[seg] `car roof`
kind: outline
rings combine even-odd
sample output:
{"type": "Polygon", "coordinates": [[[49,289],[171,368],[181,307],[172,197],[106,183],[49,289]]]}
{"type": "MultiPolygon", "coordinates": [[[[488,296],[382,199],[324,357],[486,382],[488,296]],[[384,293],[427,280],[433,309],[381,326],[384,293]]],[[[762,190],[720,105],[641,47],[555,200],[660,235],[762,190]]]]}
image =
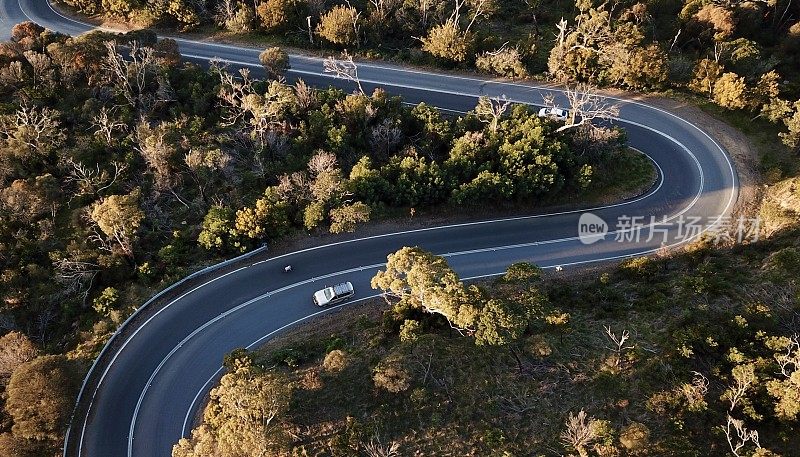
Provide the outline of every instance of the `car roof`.
{"type": "Polygon", "coordinates": [[[337,294],[349,292],[353,290],[352,284],[349,282],[345,282],[343,283],[337,284],[333,286],[334,290],[337,294]]]}

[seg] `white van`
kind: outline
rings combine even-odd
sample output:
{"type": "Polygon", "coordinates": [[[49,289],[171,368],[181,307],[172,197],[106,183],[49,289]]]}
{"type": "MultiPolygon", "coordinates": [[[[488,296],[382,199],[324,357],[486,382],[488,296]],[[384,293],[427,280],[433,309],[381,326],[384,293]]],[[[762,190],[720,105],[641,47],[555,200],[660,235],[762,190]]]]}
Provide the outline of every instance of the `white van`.
{"type": "Polygon", "coordinates": [[[340,302],[346,300],[354,295],[354,289],[351,282],[345,282],[317,291],[313,296],[313,300],[316,305],[321,307],[340,302]]]}

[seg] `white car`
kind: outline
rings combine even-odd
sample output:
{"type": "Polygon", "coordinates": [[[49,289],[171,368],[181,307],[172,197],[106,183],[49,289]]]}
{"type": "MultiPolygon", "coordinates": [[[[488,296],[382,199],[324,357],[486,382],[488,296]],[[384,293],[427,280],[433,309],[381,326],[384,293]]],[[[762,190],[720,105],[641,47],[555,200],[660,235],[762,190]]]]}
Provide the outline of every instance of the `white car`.
{"type": "Polygon", "coordinates": [[[313,300],[316,305],[321,307],[340,302],[346,300],[354,295],[354,289],[351,282],[345,282],[317,291],[313,296],[313,300]]]}
{"type": "Polygon", "coordinates": [[[554,119],[560,121],[566,121],[569,115],[569,111],[568,110],[556,107],[544,107],[539,110],[538,115],[540,117],[545,117],[554,119]]]}

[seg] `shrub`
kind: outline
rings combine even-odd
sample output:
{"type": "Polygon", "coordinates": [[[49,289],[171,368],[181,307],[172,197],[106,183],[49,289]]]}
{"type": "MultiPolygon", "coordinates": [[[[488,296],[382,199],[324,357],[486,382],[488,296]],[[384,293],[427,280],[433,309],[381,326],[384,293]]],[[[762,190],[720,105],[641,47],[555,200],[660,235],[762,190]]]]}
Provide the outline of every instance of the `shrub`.
{"type": "Polygon", "coordinates": [[[503,277],[503,281],[510,283],[519,283],[537,281],[541,278],[542,270],[538,266],[525,262],[521,262],[510,265],[503,277]]]}
{"type": "Polygon", "coordinates": [[[378,364],[373,373],[373,380],[376,386],[389,392],[396,393],[402,392],[410,388],[411,374],[406,365],[407,362],[403,356],[398,354],[392,354],[378,364]]]}
{"type": "Polygon", "coordinates": [[[649,440],[650,432],[648,428],[643,424],[636,422],[634,422],[621,430],[619,438],[620,442],[627,450],[635,451],[633,450],[642,450],[647,448],[649,440]]]}
{"type": "Polygon", "coordinates": [[[520,53],[516,48],[502,48],[491,52],[486,52],[476,57],[476,67],[480,70],[489,73],[511,78],[519,78],[527,76],[527,71],[522,61],[520,53]]]}
{"type": "Polygon", "coordinates": [[[108,314],[117,302],[119,298],[119,293],[117,289],[113,287],[108,287],[103,290],[99,296],[94,299],[93,304],[93,308],[97,313],[105,316],[108,314]]]}
{"type": "Polygon", "coordinates": [[[337,349],[329,352],[325,357],[322,365],[325,371],[332,373],[337,373],[343,371],[347,366],[349,361],[346,353],[342,350],[337,349]]]}
{"type": "Polygon", "coordinates": [[[449,20],[443,24],[435,26],[431,29],[426,37],[421,40],[423,44],[422,49],[427,52],[437,57],[456,62],[462,62],[465,60],[472,43],[472,35],[468,34],[462,33],[457,24],[453,20],[449,20]]]}
{"type": "Polygon", "coordinates": [[[728,72],[723,74],[714,84],[713,94],[715,102],[722,107],[730,109],[744,109],[747,105],[748,89],[744,78],[732,72],[728,72]]]}
{"type": "Polygon", "coordinates": [[[63,433],[66,428],[80,383],[79,376],[72,361],[61,355],[49,355],[39,357],[18,367],[13,374],[8,385],[6,409],[14,421],[13,431],[15,435],[25,439],[48,440],[54,441],[61,439],[63,433]]]}
{"type": "Polygon", "coordinates": [[[360,14],[355,8],[342,5],[337,5],[331,9],[320,18],[320,22],[317,28],[317,33],[323,38],[331,43],[341,45],[357,45],[359,41],[358,34],[358,27],[360,14]]]}
{"type": "Polygon", "coordinates": [[[284,75],[285,73],[290,67],[288,54],[279,47],[271,47],[264,50],[259,56],[259,60],[270,78],[278,78],[284,75]]]}
{"type": "Polygon", "coordinates": [[[4,382],[19,366],[30,361],[36,357],[38,351],[34,345],[25,334],[16,331],[12,331],[0,337],[0,383],[4,382]]]}
{"type": "Polygon", "coordinates": [[[399,335],[401,342],[408,342],[408,343],[416,341],[419,337],[421,333],[421,329],[420,322],[416,320],[410,319],[406,319],[401,326],[399,335]]]}

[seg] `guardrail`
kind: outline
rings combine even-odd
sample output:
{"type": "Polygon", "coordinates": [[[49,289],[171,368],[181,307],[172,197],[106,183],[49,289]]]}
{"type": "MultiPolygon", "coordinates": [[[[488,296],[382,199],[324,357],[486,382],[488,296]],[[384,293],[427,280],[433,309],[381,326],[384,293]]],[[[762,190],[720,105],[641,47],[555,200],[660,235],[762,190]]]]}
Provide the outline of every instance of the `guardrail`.
{"type": "MultiPolygon", "coordinates": [[[[64,439],[63,457],[68,457],[70,453],[70,440],[72,433],[76,431],[73,423],[76,418],[89,414],[92,402],[99,388],[98,371],[107,361],[116,342],[129,330],[135,327],[136,318],[153,306],[166,295],[187,286],[188,282],[231,265],[250,258],[267,251],[268,247],[265,243],[260,247],[244,254],[207,267],[190,274],[157,293],[140,306],[119,326],[106,343],[98,356],[92,364],[80,388],[64,439]],[[87,400],[86,393],[90,389],[91,383],[98,383],[94,387],[88,405],[82,404],[87,400]],[[85,405],[86,412],[82,414],[78,414],[82,410],[85,405]]],[[[82,431],[85,421],[78,429],[82,431]]]]}

